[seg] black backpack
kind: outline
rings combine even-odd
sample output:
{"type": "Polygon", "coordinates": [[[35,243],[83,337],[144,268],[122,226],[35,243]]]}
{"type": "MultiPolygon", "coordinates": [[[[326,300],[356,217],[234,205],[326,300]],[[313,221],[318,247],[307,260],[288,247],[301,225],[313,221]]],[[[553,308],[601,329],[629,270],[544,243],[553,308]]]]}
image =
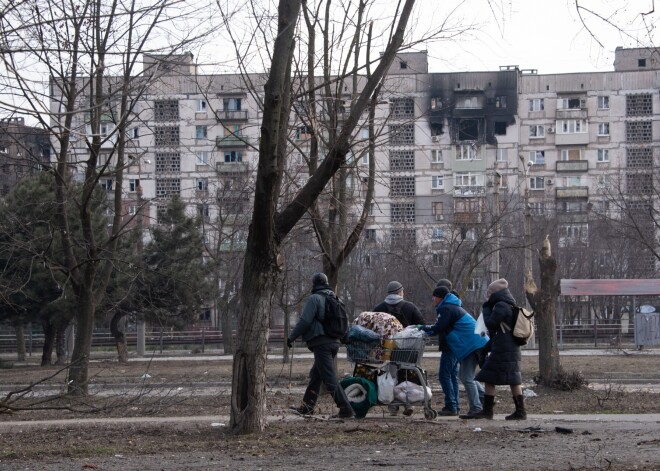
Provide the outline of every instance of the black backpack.
{"type": "Polygon", "coordinates": [[[346,309],[342,301],[337,298],[334,294],[328,295],[324,293],[325,303],[325,310],[324,317],[321,322],[323,326],[326,336],[344,341],[349,329],[349,321],[346,309]]]}

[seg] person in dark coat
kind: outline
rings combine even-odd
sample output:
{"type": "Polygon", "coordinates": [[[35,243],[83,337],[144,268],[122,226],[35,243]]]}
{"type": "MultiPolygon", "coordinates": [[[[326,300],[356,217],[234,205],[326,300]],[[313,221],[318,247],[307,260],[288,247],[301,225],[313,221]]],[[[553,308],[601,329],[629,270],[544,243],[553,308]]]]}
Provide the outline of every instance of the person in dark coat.
{"type": "MultiPolygon", "coordinates": [[[[372,312],[383,312],[392,315],[401,323],[404,328],[412,325],[425,324],[423,316],[415,304],[404,299],[404,289],[402,284],[397,281],[390,281],[387,286],[387,295],[384,301],[374,307],[372,312]]],[[[390,415],[394,416],[398,414],[399,407],[391,404],[388,408],[390,415]]],[[[404,415],[408,416],[412,415],[414,411],[412,407],[406,406],[404,410],[404,415]]]]}
{"type": "Polygon", "coordinates": [[[382,312],[390,314],[397,318],[404,328],[411,325],[424,324],[425,321],[420,311],[414,303],[404,300],[404,288],[402,284],[397,281],[391,281],[387,286],[387,295],[384,301],[374,307],[372,312],[382,312]]]}
{"type": "Polygon", "coordinates": [[[513,322],[513,307],[517,303],[508,289],[508,283],[506,279],[502,278],[491,283],[487,290],[487,300],[482,307],[484,319],[491,341],[491,349],[480,372],[475,376],[477,380],[485,383],[484,407],[481,413],[482,418],[493,419],[493,413],[496,385],[509,385],[515,406],[515,410],[511,415],[505,416],[506,420],[526,420],[526,412],[522,393],[521,356],[520,346],[515,342],[512,334],[513,322]]]}
{"type": "Polygon", "coordinates": [[[299,320],[287,338],[287,345],[291,348],[295,340],[300,336],[305,341],[309,350],[313,352],[314,362],[309,374],[309,381],[300,406],[289,408],[294,412],[305,415],[313,414],[320,392],[322,383],[332,396],[340,411],[332,418],[349,418],[354,417],[354,412],[342,386],[338,383],[335,367],[335,361],[340,345],[340,340],[325,335],[322,320],[325,314],[325,308],[326,296],[335,296],[328,283],[327,276],[323,273],[316,273],[312,279],[312,294],[308,297],[299,320]]]}

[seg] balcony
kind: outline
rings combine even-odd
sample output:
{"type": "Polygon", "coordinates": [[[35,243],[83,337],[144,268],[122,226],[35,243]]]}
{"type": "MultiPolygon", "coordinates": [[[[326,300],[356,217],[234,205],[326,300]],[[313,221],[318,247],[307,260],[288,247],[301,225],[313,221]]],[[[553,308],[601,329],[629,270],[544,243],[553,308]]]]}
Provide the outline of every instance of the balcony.
{"type": "Polygon", "coordinates": [[[478,212],[454,212],[453,219],[453,224],[479,224],[485,221],[482,213],[478,212]]]}
{"type": "Polygon", "coordinates": [[[484,195],[486,190],[484,186],[460,186],[454,188],[454,197],[471,197],[475,196],[484,195]]]}
{"type": "Polygon", "coordinates": [[[573,160],[571,161],[556,161],[556,172],[587,172],[589,169],[588,160],[573,160]]]}
{"type": "Polygon", "coordinates": [[[560,120],[569,119],[588,119],[588,114],[587,109],[581,109],[557,109],[556,114],[556,119],[560,120]]]}
{"type": "Polygon", "coordinates": [[[562,145],[584,145],[589,144],[589,133],[585,132],[581,133],[561,133],[557,132],[555,135],[555,145],[561,146],[562,145]]]}
{"type": "Polygon", "coordinates": [[[249,169],[249,166],[247,162],[216,162],[216,171],[220,174],[226,174],[247,173],[249,169]]]}
{"type": "Polygon", "coordinates": [[[232,148],[247,147],[249,143],[248,137],[239,135],[228,135],[230,136],[218,137],[216,140],[216,146],[219,148],[232,148]]]}
{"type": "Polygon", "coordinates": [[[556,198],[581,198],[586,199],[589,195],[589,188],[586,186],[577,186],[575,187],[570,187],[556,188],[556,198]]]}
{"type": "Polygon", "coordinates": [[[217,110],[216,113],[216,118],[219,122],[236,121],[247,121],[248,117],[248,110],[217,110]]]}

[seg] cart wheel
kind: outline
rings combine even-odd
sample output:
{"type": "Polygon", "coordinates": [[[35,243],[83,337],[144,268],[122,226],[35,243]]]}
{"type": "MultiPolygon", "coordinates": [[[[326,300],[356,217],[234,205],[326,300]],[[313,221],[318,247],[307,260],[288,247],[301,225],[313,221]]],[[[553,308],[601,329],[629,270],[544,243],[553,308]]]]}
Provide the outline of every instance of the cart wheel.
{"type": "Polygon", "coordinates": [[[433,420],[437,418],[437,413],[434,409],[430,408],[426,409],[425,409],[424,413],[425,419],[429,420],[433,420]]]}

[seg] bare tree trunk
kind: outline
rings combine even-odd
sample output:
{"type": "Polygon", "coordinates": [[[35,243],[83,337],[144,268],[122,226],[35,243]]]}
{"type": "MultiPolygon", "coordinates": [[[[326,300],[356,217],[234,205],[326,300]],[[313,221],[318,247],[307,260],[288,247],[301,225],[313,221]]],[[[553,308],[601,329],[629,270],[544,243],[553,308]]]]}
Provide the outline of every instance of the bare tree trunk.
{"type": "Polygon", "coordinates": [[[88,369],[94,323],[94,318],[95,304],[93,299],[91,283],[83,287],[78,297],[76,316],[76,324],[74,346],[71,358],[71,365],[69,371],[69,377],[70,381],[69,385],[68,394],[75,396],[86,396],[88,392],[88,369]]]}
{"type": "Polygon", "coordinates": [[[531,273],[527,273],[525,284],[526,295],[535,314],[537,333],[539,344],[539,363],[540,383],[546,386],[552,386],[562,371],[556,334],[556,301],[559,294],[559,288],[556,279],[557,264],[556,259],[552,257],[549,240],[546,240],[540,252],[539,261],[541,285],[540,291],[536,286],[531,273]]]}
{"type": "Polygon", "coordinates": [[[44,342],[42,352],[41,366],[50,366],[52,363],[52,353],[54,348],[55,340],[55,328],[48,318],[44,318],[42,321],[42,326],[44,334],[44,342]]]}
{"type": "Polygon", "coordinates": [[[222,312],[221,316],[223,345],[224,354],[226,355],[234,353],[234,346],[233,327],[232,316],[230,311],[229,294],[226,288],[221,300],[222,312]]]}
{"type": "Polygon", "coordinates": [[[24,324],[21,320],[17,320],[15,324],[15,333],[17,345],[17,361],[25,361],[26,357],[26,348],[24,330],[24,324]]]}
{"type": "Polygon", "coordinates": [[[121,321],[125,318],[125,313],[116,312],[113,316],[111,320],[110,327],[111,333],[115,341],[118,357],[118,363],[128,363],[128,352],[125,335],[120,326],[121,321]]]}

